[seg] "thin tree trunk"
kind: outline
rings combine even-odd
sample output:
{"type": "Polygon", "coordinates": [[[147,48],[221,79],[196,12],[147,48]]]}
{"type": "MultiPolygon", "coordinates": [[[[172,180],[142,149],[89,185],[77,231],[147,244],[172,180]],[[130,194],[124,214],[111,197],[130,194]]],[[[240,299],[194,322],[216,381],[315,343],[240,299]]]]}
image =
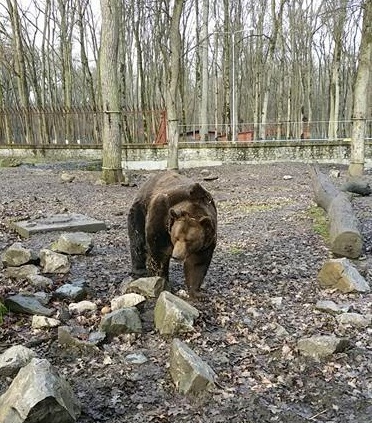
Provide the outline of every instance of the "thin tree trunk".
{"type": "Polygon", "coordinates": [[[168,125],[168,152],[167,169],[178,169],[179,165],[178,160],[179,124],[179,120],[177,104],[177,93],[179,86],[180,63],[181,47],[180,20],[184,2],[183,0],[175,0],[171,17],[170,34],[170,60],[168,76],[168,82],[166,98],[168,125]]]}
{"type": "Polygon", "coordinates": [[[359,63],[354,88],[353,120],[351,150],[351,159],[349,167],[349,172],[351,176],[358,176],[362,175],[364,171],[365,153],[365,135],[367,111],[369,106],[368,103],[370,88],[372,60],[372,0],[365,0],[364,5],[364,12],[362,36],[359,54],[359,63]]]}
{"type": "Polygon", "coordinates": [[[119,34],[118,15],[119,13],[117,0],[101,0],[102,28],[101,36],[100,69],[102,94],[104,111],[103,126],[103,147],[102,156],[103,160],[102,171],[102,178],[104,182],[109,184],[114,183],[121,182],[123,178],[122,167],[120,126],[119,92],[117,71],[119,34]]]}
{"type": "Polygon", "coordinates": [[[202,83],[201,102],[200,121],[201,125],[200,130],[200,141],[208,141],[208,89],[209,85],[208,72],[208,46],[209,42],[208,33],[209,0],[203,0],[202,20],[201,37],[202,38],[201,45],[202,58],[201,62],[202,68],[202,83]]]}

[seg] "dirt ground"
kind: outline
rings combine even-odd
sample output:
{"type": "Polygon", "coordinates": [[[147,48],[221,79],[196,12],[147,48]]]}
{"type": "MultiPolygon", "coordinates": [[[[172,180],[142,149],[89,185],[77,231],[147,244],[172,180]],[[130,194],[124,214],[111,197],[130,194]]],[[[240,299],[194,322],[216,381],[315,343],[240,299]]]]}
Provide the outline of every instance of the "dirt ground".
{"type": "MultiPolygon", "coordinates": [[[[253,165],[228,165],[209,169],[218,179],[204,182],[201,169],[191,169],[183,172],[202,183],[214,196],[218,210],[218,244],[204,284],[205,301],[193,303],[201,313],[194,332],[180,336],[218,375],[216,389],[200,398],[186,397],[176,392],[168,371],[168,362],[171,339],[161,337],[154,329],[152,318],[153,304],[149,303],[143,316],[144,333],[140,335],[122,335],[92,351],[78,351],[62,348],[55,339],[56,329],[40,331],[31,329],[31,316],[7,314],[0,329],[0,352],[14,344],[32,345],[37,354],[50,360],[67,379],[82,404],[82,414],[77,423],[168,422],[232,422],[239,423],[276,422],[291,423],[310,422],[371,423],[372,413],[372,328],[340,327],[332,315],[314,310],[315,303],[320,299],[351,304],[353,312],[372,313],[372,294],[345,294],[319,288],[316,276],[325,260],[332,257],[322,232],[321,214],[313,202],[308,169],[306,164],[281,163],[253,165]],[[300,355],[296,347],[298,339],[319,334],[333,334],[349,338],[352,348],[318,362],[300,355]],[[143,364],[130,364],[124,358],[131,353],[143,353],[149,360],[143,364]]],[[[96,183],[100,173],[71,164],[25,166],[0,169],[0,252],[21,238],[9,229],[8,222],[63,212],[77,212],[106,221],[110,229],[93,234],[94,248],[88,256],[73,256],[70,275],[54,277],[55,288],[72,279],[83,278],[90,289],[88,298],[98,304],[98,311],[120,292],[120,284],[129,278],[130,264],[126,217],[138,187],[152,172],[133,172],[134,187],[100,185],[96,183]],[[76,176],[72,183],[61,182],[62,170],[76,176]]],[[[365,242],[363,256],[354,262],[370,284],[372,277],[372,198],[356,196],[353,201],[365,242]]],[[[15,283],[6,279],[0,269],[0,298],[30,288],[25,282],[15,283]]],[[[35,235],[21,240],[24,245],[39,249],[48,245],[59,236],[55,234],[35,235]]],[[[101,317],[99,311],[68,321],[93,329],[97,328],[101,317]]],[[[173,264],[170,276],[174,292],[184,288],[181,269],[173,264]]],[[[347,167],[337,166],[342,176],[332,181],[338,186],[346,179],[347,167]]],[[[0,379],[0,393],[4,392],[11,380],[0,379]]],[[[67,305],[53,299],[53,306],[60,311],[67,305]]],[[[332,166],[321,165],[321,170],[328,174],[332,166]]]]}

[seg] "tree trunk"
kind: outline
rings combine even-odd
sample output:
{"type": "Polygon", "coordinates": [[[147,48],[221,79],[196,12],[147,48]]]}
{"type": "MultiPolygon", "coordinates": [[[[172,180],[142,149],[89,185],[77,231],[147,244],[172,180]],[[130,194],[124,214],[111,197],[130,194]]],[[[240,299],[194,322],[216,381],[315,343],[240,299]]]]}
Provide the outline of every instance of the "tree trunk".
{"type": "Polygon", "coordinates": [[[102,171],[102,180],[107,184],[121,182],[123,178],[121,160],[121,142],[120,119],[118,78],[117,73],[119,32],[118,19],[118,7],[117,0],[101,0],[102,28],[101,37],[100,70],[102,95],[104,111],[103,124],[103,145],[102,156],[103,160],[102,171]]]}
{"type": "Polygon", "coordinates": [[[368,109],[368,100],[370,97],[370,77],[372,62],[372,0],[365,0],[364,5],[364,13],[362,35],[361,43],[359,53],[359,61],[354,88],[353,121],[351,147],[351,158],[349,168],[349,174],[352,176],[358,176],[363,175],[365,158],[365,138],[366,120],[368,109]]]}
{"type": "Polygon", "coordinates": [[[171,17],[170,34],[170,61],[168,75],[168,82],[166,98],[168,125],[168,152],[167,169],[178,169],[179,165],[178,160],[179,124],[179,120],[177,104],[177,95],[180,70],[181,41],[180,30],[180,21],[184,0],[175,0],[171,17]]]}
{"type": "Polygon", "coordinates": [[[200,130],[200,141],[208,141],[208,88],[209,84],[208,73],[208,46],[209,42],[208,33],[208,20],[209,0],[203,0],[202,23],[201,34],[202,42],[201,49],[201,53],[202,79],[201,101],[200,120],[201,125],[200,130]]]}

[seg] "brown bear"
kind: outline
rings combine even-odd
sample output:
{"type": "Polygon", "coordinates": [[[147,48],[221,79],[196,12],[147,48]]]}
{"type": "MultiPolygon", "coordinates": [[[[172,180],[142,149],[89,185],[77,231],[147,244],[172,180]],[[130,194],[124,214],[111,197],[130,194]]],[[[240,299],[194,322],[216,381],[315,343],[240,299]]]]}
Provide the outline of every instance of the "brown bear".
{"type": "Polygon", "coordinates": [[[212,196],[201,185],[174,171],[166,171],[158,174],[148,180],[140,189],[130,209],[128,217],[128,232],[130,243],[132,266],[132,273],[133,277],[148,276],[160,276],[168,280],[169,274],[169,263],[171,258],[183,262],[185,280],[190,296],[195,297],[200,295],[200,288],[209,267],[216,244],[217,224],[217,211],[212,196]]]}

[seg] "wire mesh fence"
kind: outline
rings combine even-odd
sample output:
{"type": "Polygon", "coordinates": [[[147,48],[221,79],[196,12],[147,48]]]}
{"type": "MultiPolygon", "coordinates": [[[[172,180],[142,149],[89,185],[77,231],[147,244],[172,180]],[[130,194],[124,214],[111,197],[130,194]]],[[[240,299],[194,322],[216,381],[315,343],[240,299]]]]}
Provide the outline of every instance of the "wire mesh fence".
{"type": "MultiPolygon", "coordinates": [[[[68,145],[101,146],[104,111],[99,111],[88,107],[67,109],[59,108],[32,108],[28,109],[12,108],[0,109],[0,145],[26,145],[39,146],[68,145]]],[[[264,125],[259,123],[241,123],[235,128],[236,140],[232,139],[232,128],[230,124],[211,124],[203,127],[199,124],[180,125],[180,142],[215,142],[234,141],[243,142],[277,140],[339,140],[351,138],[352,126],[352,120],[333,122],[325,121],[303,122],[282,121],[278,122],[271,122],[264,125]]],[[[121,136],[123,144],[165,144],[167,140],[166,114],[164,110],[121,110],[120,115],[121,136]]],[[[366,140],[372,140],[372,120],[366,120],[366,140]]]]}

